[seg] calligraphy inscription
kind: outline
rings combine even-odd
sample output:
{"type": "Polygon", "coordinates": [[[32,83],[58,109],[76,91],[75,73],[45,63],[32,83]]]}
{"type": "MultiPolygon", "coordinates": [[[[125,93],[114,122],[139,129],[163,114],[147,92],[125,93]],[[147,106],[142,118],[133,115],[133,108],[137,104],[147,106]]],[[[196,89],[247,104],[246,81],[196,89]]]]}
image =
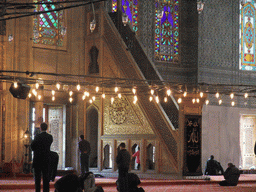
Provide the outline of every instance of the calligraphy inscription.
{"type": "Polygon", "coordinates": [[[201,173],[201,116],[186,116],[185,123],[185,164],[183,172],[184,175],[200,175],[201,173]]]}
{"type": "Polygon", "coordinates": [[[188,146],[187,153],[190,157],[190,155],[196,156],[200,154],[198,143],[199,141],[199,126],[198,122],[187,119],[187,123],[186,127],[188,128],[188,133],[187,137],[188,135],[187,146],[188,146]]]}

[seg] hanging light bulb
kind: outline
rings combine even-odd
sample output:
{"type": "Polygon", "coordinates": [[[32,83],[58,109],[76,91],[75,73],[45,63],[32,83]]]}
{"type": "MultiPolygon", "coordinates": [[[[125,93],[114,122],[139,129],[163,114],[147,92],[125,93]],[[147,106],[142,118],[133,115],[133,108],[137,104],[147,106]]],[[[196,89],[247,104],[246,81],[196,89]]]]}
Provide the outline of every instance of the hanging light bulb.
{"type": "Polygon", "coordinates": [[[231,105],[234,106],[235,104],[234,100],[233,102],[232,100],[231,105]]]}
{"type": "Polygon", "coordinates": [[[38,95],[38,99],[41,100],[42,96],[40,95],[38,95]]]}
{"type": "Polygon", "coordinates": [[[155,97],[156,103],[159,103],[159,97],[157,96],[155,97]]]}
{"type": "Polygon", "coordinates": [[[169,89],[167,89],[166,93],[169,97],[171,94],[171,90],[169,89]]]}
{"type": "Polygon", "coordinates": [[[164,102],[167,102],[168,101],[167,97],[164,97],[164,102]]]}
{"type": "Polygon", "coordinates": [[[71,96],[69,99],[70,103],[74,102],[73,101],[73,98],[71,96]]]}
{"type": "Polygon", "coordinates": [[[36,83],[35,85],[37,90],[39,87],[39,83],[36,83]]]}
{"type": "Polygon", "coordinates": [[[133,94],[136,94],[136,89],[135,86],[132,90],[133,94]]]}
{"type": "Polygon", "coordinates": [[[93,95],[92,100],[95,101],[96,99],[95,95],[94,97],[93,95]]]}
{"type": "Polygon", "coordinates": [[[85,100],[86,96],[87,95],[83,95],[82,98],[82,100],[85,100]]]}
{"type": "Polygon", "coordinates": [[[220,106],[222,104],[222,100],[220,98],[219,103],[220,106]]]}
{"type": "Polygon", "coordinates": [[[111,97],[111,103],[112,105],[114,101],[114,97],[111,97]]]}
{"type": "Polygon", "coordinates": [[[30,94],[29,92],[28,97],[31,98],[32,96],[31,92],[30,94]]]}
{"type": "Polygon", "coordinates": [[[32,89],[32,94],[33,92],[34,96],[37,96],[37,92],[36,89],[32,89]]]}
{"type": "Polygon", "coordinates": [[[204,94],[203,92],[200,92],[200,97],[202,98],[204,94]]]}
{"type": "Polygon", "coordinates": [[[135,94],[133,102],[135,105],[138,99],[136,95],[135,94]]]}
{"type": "Polygon", "coordinates": [[[14,88],[18,88],[18,82],[16,81],[15,80],[13,84],[14,88]]]}
{"type": "Polygon", "coordinates": [[[90,29],[91,33],[95,30],[96,26],[96,20],[94,18],[90,23],[90,29]]]}
{"type": "Polygon", "coordinates": [[[71,97],[73,95],[73,91],[69,91],[69,96],[71,97]]]}
{"type": "Polygon", "coordinates": [[[52,101],[55,101],[55,96],[52,96],[52,101]]]}
{"type": "Polygon", "coordinates": [[[233,99],[234,97],[234,93],[233,92],[230,94],[230,98],[233,99]]]}
{"type": "Polygon", "coordinates": [[[199,15],[203,10],[204,6],[205,3],[203,1],[199,0],[197,3],[197,9],[199,15]]]}
{"type": "Polygon", "coordinates": [[[200,101],[199,97],[198,99],[197,97],[196,102],[199,103],[200,101]]]}
{"type": "Polygon", "coordinates": [[[56,87],[59,91],[60,87],[60,83],[56,83],[56,87]]]}
{"type": "Polygon", "coordinates": [[[195,98],[193,98],[192,101],[193,105],[195,102],[195,98]]]}
{"type": "Polygon", "coordinates": [[[154,91],[155,90],[151,89],[151,95],[154,95],[154,91]]]}
{"type": "Polygon", "coordinates": [[[209,100],[206,100],[205,103],[207,106],[209,104],[209,100]]]}
{"type": "Polygon", "coordinates": [[[8,36],[8,41],[11,42],[15,39],[14,38],[12,34],[8,36]]]}
{"type": "Polygon", "coordinates": [[[85,96],[88,96],[88,92],[86,90],[84,93],[85,96]]]}
{"type": "Polygon", "coordinates": [[[244,98],[248,98],[248,93],[245,93],[244,96],[244,98]]]}
{"type": "Polygon", "coordinates": [[[53,89],[52,91],[52,95],[54,96],[55,95],[55,91],[53,89]]]}
{"type": "Polygon", "coordinates": [[[77,87],[76,87],[78,91],[82,88],[81,87],[80,84],[77,84],[77,87]]]}
{"type": "Polygon", "coordinates": [[[153,97],[151,95],[149,98],[150,103],[153,99],[153,97]]]}
{"type": "Polygon", "coordinates": [[[124,25],[125,26],[126,26],[129,20],[128,15],[125,13],[123,13],[122,16],[122,21],[124,25]]]}
{"type": "Polygon", "coordinates": [[[119,89],[117,88],[119,87],[115,87],[115,93],[117,93],[119,89]]]}
{"type": "Polygon", "coordinates": [[[118,97],[120,100],[122,96],[121,93],[118,93],[118,97]]]}
{"type": "Polygon", "coordinates": [[[182,101],[182,99],[180,98],[178,98],[178,103],[181,103],[182,101]]]}
{"type": "Polygon", "coordinates": [[[93,100],[91,99],[90,98],[89,103],[93,103],[93,100]]]}
{"type": "Polygon", "coordinates": [[[106,96],[104,92],[102,95],[103,100],[104,99],[105,99],[106,96]]]}
{"type": "Polygon", "coordinates": [[[219,93],[218,92],[215,94],[216,98],[219,98],[219,93]]]}
{"type": "Polygon", "coordinates": [[[95,91],[98,92],[99,91],[99,87],[97,86],[96,85],[95,91]]]}
{"type": "Polygon", "coordinates": [[[187,96],[187,92],[185,91],[184,90],[183,96],[186,97],[187,96]]]}

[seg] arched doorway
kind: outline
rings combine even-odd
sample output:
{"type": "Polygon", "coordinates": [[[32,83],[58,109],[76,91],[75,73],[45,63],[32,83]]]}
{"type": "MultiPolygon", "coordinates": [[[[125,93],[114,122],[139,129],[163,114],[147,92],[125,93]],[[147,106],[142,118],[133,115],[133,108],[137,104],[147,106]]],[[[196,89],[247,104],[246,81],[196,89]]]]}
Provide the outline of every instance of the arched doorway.
{"type": "Polygon", "coordinates": [[[93,106],[87,111],[87,139],[90,143],[91,149],[91,151],[90,157],[89,164],[90,162],[89,167],[97,167],[98,149],[98,113],[97,109],[93,106]]]}
{"type": "Polygon", "coordinates": [[[104,154],[103,165],[103,169],[111,169],[113,165],[112,158],[112,148],[108,143],[104,148],[104,154]]]}
{"type": "Polygon", "coordinates": [[[139,145],[135,143],[132,147],[132,155],[133,153],[132,158],[131,165],[131,169],[136,170],[140,170],[140,164],[137,163],[140,162],[140,156],[139,152],[140,154],[140,149],[139,145]]]}
{"type": "Polygon", "coordinates": [[[148,170],[154,170],[155,168],[155,146],[150,143],[147,147],[147,152],[146,165],[148,170]]]}

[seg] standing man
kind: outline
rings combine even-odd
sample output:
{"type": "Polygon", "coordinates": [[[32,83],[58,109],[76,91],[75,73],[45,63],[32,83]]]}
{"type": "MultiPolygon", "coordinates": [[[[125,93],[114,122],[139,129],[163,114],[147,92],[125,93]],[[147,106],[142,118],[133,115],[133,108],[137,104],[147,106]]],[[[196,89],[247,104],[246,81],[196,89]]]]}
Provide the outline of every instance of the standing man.
{"type": "Polygon", "coordinates": [[[34,151],[34,156],[33,163],[35,182],[35,186],[36,192],[40,192],[41,186],[41,174],[43,174],[43,191],[45,192],[49,192],[49,185],[50,177],[49,172],[50,172],[49,168],[50,162],[50,147],[53,141],[53,139],[52,135],[51,135],[46,132],[48,127],[49,126],[45,123],[40,124],[41,133],[37,135],[36,135],[34,140],[32,141],[31,146],[32,151],[34,151]]]}
{"type": "Polygon", "coordinates": [[[89,172],[89,157],[91,149],[90,147],[90,143],[86,140],[84,139],[84,135],[80,135],[80,142],[78,143],[80,152],[80,159],[81,171],[81,175],[83,175],[86,171],[86,173],[89,172]]]}
{"type": "Polygon", "coordinates": [[[120,149],[116,158],[116,161],[118,169],[119,176],[118,177],[118,191],[122,192],[126,192],[128,188],[128,174],[131,158],[131,156],[127,150],[125,149],[126,147],[125,143],[121,143],[119,146],[120,149]]]}

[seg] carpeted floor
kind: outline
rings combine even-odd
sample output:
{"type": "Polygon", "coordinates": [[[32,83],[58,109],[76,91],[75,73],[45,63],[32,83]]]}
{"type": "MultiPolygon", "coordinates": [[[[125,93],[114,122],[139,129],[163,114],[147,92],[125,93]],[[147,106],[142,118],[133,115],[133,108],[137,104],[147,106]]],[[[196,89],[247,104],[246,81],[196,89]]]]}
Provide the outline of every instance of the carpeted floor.
{"type": "MultiPolygon", "coordinates": [[[[143,189],[147,192],[255,192],[256,190],[256,184],[252,184],[247,183],[243,184],[238,184],[238,186],[234,187],[221,187],[217,184],[211,184],[193,185],[159,185],[143,186],[143,189]]],[[[1,192],[34,192],[34,189],[22,189],[10,190],[8,189],[4,190],[0,189],[1,192]]],[[[116,188],[114,187],[104,187],[104,192],[117,192],[116,188]]],[[[54,191],[53,187],[52,189],[51,187],[50,192],[54,192],[54,191]]]]}
{"type": "MultiPolygon", "coordinates": [[[[240,178],[238,186],[234,187],[220,187],[218,184],[219,181],[223,180],[223,176],[211,176],[211,180],[209,181],[204,180],[200,179],[195,179],[191,178],[180,180],[156,179],[141,179],[141,187],[147,192],[216,192],[214,191],[227,192],[231,191],[234,192],[256,192],[256,174],[242,174],[240,178]]],[[[0,178],[0,192],[34,192],[34,183],[33,178],[29,177],[25,178],[26,177],[16,178],[11,177],[7,178],[0,178]]],[[[105,192],[117,192],[115,183],[116,178],[96,178],[96,184],[102,186],[105,192]]],[[[54,182],[51,182],[50,192],[54,192],[54,182]]],[[[61,177],[57,177],[56,180],[60,178],[61,177]]]]}

